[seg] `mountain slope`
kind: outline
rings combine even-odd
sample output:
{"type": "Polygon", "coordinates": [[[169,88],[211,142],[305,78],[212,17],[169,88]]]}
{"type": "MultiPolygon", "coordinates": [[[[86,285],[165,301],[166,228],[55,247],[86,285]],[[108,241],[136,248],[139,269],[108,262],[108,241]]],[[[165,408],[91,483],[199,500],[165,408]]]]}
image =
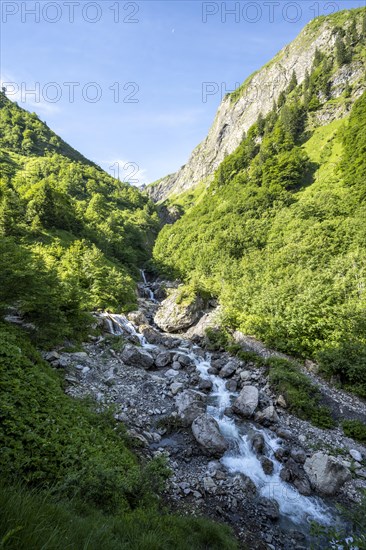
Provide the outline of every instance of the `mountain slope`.
{"type": "Polygon", "coordinates": [[[11,306],[16,308],[26,320],[31,321],[42,338],[81,335],[86,321],[83,312],[99,308],[122,309],[133,308],[136,300],[134,277],[139,276],[138,268],[149,258],[152,243],[158,227],[158,221],[153,204],[134,187],[116,180],[85,158],[55,135],[35,114],[29,113],[7,99],[4,93],[0,93],[0,205],[1,263],[0,307],[3,312],[11,306]]]}
{"type": "MultiPolygon", "coordinates": [[[[249,77],[239,89],[224,98],[220,106],[214,122],[206,138],[193,152],[188,162],[176,173],[163,178],[146,189],[151,198],[157,202],[176,195],[194,187],[202,180],[209,180],[227,154],[231,154],[238,146],[242,140],[243,136],[256,121],[260,113],[265,116],[271,111],[273,105],[288,86],[294,73],[299,84],[304,81],[307,71],[310,72],[317,49],[327,55],[333,53],[339,34],[346,33],[348,41],[353,39],[355,20],[359,33],[362,29],[365,9],[339,12],[329,16],[319,17],[307,25],[296,39],[282,50],[263,68],[249,77]]],[[[334,97],[339,97],[343,91],[342,83],[348,82],[356,91],[364,72],[364,64],[360,58],[354,58],[354,67],[342,67],[334,76],[334,97]]]]}
{"type": "MultiPolygon", "coordinates": [[[[194,289],[217,296],[224,309],[223,325],[254,335],[280,350],[307,357],[316,357],[328,373],[336,375],[341,383],[366,397],[366,281],[365,224],[366,138],[365,134],[366,102],[365,81],[358,80],[352,87],[341,75],[355,73],[354,67],[365,62],[365,48],[361,25],[356,25],[352,41],[338,30],[334,50],[327,55],[317,52],[310,73],[300,86],[294,79],[267,117],[260,116],[234,153],[226,157],[216,172],[213,181],[196,204],[190,205],[181,219],[161,231],[154,249],[155,262],[162,271],[181,277],[194,289]]],[[[348,21],[351,26],[355,14],[350,12],[348,21]]]]}

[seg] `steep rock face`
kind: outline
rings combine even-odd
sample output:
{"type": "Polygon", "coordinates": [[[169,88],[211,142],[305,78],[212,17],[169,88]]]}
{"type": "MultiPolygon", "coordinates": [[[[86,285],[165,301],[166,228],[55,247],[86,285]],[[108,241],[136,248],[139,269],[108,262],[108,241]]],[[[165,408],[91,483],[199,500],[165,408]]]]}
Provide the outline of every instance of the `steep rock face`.
{"type": "MultiPolygon", "coordinates": [[[[281,50],[270,63],[254,74],[233,94],[225,96],[220,106],[213,124],[206,139],[194,149],[189,160],[178,172],[168,175],[145,189],[155,203],[173,195],[181,193],[195,186],[202,180],[209,182],[213,174],[225,157],[236,149],[242,140],[243,136],[256,121],[260,113],[265,116],[273,108],[273,102],[278,100],[280,93],[286,89],[294,71],[299,84],[303,82],[306,73],[311,71],[316,49],[325,52],[334,51],[336,37],[334,33],[335,24],[331,16],[309,23],[292,43],[281,50]]],[[[353,84],[362,78],[363,68],[356,64],[340,70],[334,79],[332,95],[337,98],[343,93],[346,83],[353,84]]],[[[324,124],[334,117],[346,116],[346,112],[324,113],[324,124]]],[[[363,89],[360,85],[360,90],[355,92],[356,97],[362,94],[363,89]]]]}

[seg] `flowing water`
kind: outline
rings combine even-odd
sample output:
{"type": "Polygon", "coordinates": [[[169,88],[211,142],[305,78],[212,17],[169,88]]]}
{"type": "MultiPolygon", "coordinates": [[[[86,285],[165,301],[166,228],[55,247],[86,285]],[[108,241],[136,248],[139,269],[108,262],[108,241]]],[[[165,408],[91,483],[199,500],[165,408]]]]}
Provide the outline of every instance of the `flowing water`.
{"type": "MultiPolygon", "coordinates": [[[[203,354],[201,348],[193,344],[188,347],[180,347],[173,351],[190,356],[201,376],[211,380],[213,385],[208,402],[207,413],[213,416],[219,424],[220,431],[229,444],[229,448],[220,461],[230,473],[242,473],[249,477],[255,484],[259,493],[263,496],[277,501],[280,509],[282,523],[290,523],[302,530],[308,531],[308,525],[311,520],[324,524],[329,524],[335,520],[329,507],[319,498],[303,496],[291,485],[280,479],[281,464],[274,456],[275,451],[280,445],[280,441],[274,433],[250,422],[239,422],[225,415],[225,411],[237,397],[239,393],[229,391],[226,387],[224,380],[218,376],[208,373],[211,363],[211,357],[209,353],[203,354]],[[265,455],[272,460],[274,467],[273,473],[269,475],[265,474],[260,461],[251,446],[249,432],[259,432],[264,437],[265,445],[265,455]]],[[[143,336],[137,332],[134,326],[124,315],[104,314],[112,334],[120,335],[127,332],[137,338],[143,348],[147,351],[159,348],[159,346],[149,344],[143,336]]],[[[142,272],[144,287],[149,288],[155,304],[155,298],[146,281],[144,272],[142,272]]]]}

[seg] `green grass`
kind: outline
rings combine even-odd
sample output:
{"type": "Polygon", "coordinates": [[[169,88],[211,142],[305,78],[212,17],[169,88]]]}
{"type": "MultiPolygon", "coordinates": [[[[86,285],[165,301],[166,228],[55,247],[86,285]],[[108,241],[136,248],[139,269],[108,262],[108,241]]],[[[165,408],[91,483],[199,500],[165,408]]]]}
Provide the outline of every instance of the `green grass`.
{"type": "Polygon", "coordinates": [[[342,423],[342,427],[344,432],[346,436],[358,441],[362,443],[366,443],[366,424],[358,420],[347,420],[342,423]]]}
{"type": "Polygon", "coordinates": [[[277,392],[283,395],[288,405],[288,409],[302,419],[309,420],[318,427],[323,428],[332,428],[334,424],[329,410],[325,407],[320,407],[319,404],[320,397],[318,389],[300,369],[296,363],[284,359],[274,358],[269,358],[266,363],[269,367],[269,379],[272,386],[277,392]]]}
{"type": "Polygon", "coordinates": [[[228,528],[200,518],[184,518],[172,515],[158,514],[156,510],[141,510],[109,518],[97,511],[80,514],[73,506],[73,502],[56,502],[51,492],[34,492],[17,485],[12,487],[0,486],[0,549],[16,550],[149,550],[170,549],[189,550],[193,549],[232,550],[238,548],[228,528]]]}

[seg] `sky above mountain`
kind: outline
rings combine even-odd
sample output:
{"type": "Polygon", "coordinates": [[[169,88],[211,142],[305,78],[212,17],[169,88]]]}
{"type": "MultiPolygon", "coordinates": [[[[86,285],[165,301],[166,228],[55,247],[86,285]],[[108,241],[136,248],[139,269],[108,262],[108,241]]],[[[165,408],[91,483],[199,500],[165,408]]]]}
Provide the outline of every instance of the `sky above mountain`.
{"type": "Polygon", "coordinates": [[[293,40],[305,24],[317,15],[326,15],[340,9],[365,6],[365,0],[311,1],[276,1],[212,2],[164,0],[127,2],[110,0],[94,1],[25,2],[1,1],[1,78],[6,85],[9,98],[18,101],[19,105],[37,113],[51,128],[74,147],[112,174],[136,184],[151,182],[176,170],[187,161],[191,151],[206,135],[222,97],[241,83],[285,45],[293,40]]]}

